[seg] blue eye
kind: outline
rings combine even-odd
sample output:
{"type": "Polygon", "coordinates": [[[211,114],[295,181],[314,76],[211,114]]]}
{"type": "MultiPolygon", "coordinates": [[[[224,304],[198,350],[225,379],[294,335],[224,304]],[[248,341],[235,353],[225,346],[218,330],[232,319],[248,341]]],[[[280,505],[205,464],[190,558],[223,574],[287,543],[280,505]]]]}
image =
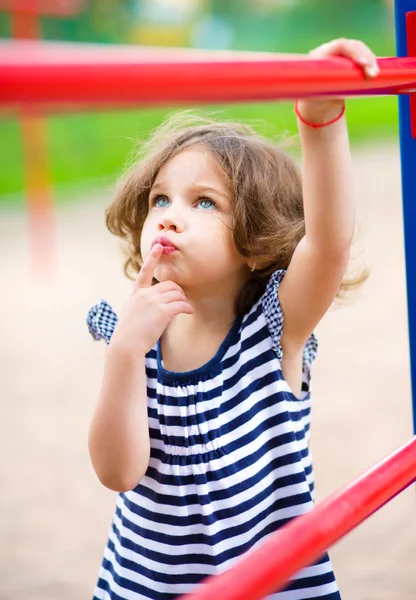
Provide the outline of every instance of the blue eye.
{"type": "Polygon", "coordinates": [[[157,197],[153,199],[152,204],[156,207],[165,207],[167,204],[164,202],[169,202],[169,199],[165,196],[157,196],[157,197]]]}
{"type": "Polygon", "coordinates": [[[211,200],[207,198],[201,198],[198,202],[199,206],[200,205],[203,203],[208,203],[212,206],[203,206],[202,208],[208,209],[212,209],[216,208],[216,204],[211,200]]]}
{"type": "MultiPolygon", "coordinates": [[[[163,195],[159,195],[151,200],[151,205],[157,208],[164,208],[168,206],[170,202],[169,198],[163,195]]],[[[216,204],[211,199],[207,198],[199,198],[197,205],[198,206],[205,210],[211,210],[217,208],[216,204]]]]}

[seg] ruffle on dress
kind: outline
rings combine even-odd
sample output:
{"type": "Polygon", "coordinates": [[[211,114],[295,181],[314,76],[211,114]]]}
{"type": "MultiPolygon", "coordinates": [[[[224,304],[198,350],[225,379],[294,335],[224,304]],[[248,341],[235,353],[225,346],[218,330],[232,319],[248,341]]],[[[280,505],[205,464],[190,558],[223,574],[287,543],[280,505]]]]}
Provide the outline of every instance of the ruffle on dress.
{"type": "Polygon", "coordinates": [[[90,333],[95,340],[99,340],[104,339],[108,345],[110,341],[118,320],[118,316],[109,304],[104,300],[102,299],[94,304],[89,310],[86,318],[86,322],[90,333]]]}
{"type": "MultiPolygon", "coordinates": [[[[284,318],[279,299],[278,293],[279,287],[284,277],[286,270],[281,269],[274,272],[270,278],[263,296],[262,301],[263,310],[272,339],[273,347],[279,360],[283,359],[283,351],[280,342],[283,329],[284,318]]],[[[311,366],[317,355],[318,345],[318,341],[314,333],[312,333],[305,344],[303,355],[303,369],[305,381],[309,383],[311,366]]]]}

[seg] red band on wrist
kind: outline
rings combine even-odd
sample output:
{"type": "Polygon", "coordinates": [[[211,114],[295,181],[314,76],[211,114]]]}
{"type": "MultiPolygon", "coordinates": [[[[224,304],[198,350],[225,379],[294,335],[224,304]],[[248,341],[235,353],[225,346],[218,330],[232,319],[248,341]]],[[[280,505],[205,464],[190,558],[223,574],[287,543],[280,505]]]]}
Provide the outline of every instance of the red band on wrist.
{"type": "Polygon", "coordinates": [[[328,126],[334,123],[342,118],[345,112],[345,101],[343,102],[343,106],[341,112],[338,116],[331,120],[327,122],[319,124],[310,122],[305,120],[300,114],[298,108],[298,100],[296,100],[294,107],[294,112],[301,122],[310,127],[315,128],[319,128],[328,126]]]}

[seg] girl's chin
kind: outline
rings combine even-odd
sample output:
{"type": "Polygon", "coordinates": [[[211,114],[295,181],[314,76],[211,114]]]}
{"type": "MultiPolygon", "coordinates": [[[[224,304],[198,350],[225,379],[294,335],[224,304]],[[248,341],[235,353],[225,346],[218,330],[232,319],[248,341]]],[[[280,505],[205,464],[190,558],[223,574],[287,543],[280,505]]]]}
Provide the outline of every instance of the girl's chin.
{"type": "Polygon", "coordinates": [[[159,264],[155,270],[154,276],[159,282],[168,281],[173,281],[179,284],[178,278],[180,277],[177,269],[172,265],[161,265],[159,264]]]}

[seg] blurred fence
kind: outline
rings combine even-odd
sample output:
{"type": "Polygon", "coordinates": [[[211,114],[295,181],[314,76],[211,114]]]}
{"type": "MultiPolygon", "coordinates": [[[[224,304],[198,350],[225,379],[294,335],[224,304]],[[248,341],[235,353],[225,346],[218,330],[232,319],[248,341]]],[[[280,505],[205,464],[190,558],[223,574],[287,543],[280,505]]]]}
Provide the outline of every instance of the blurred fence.
{"type": "MultiPolygon", "coordinates": [[[[330,38],[344,36],[363,39],[372,45],[378,54],[394,52],[394,26],[391,2],[384,0],[293,0],[260,0],[253,2],[246,0],[234,0],[230,3],[219,0],[86,0],[84,12],[71,17],[42,16],[41,20],[42,38],[71,41],[122,43],[145,43],[157,45],[172,45],[196,47],[212,47],[260,50],[304,52],[317,42],[330,38]]],[[[3,11],[0,15],[0,37],[11,37],[10,15],[3,11]]]]}
{"type": "MultiPolygon", "coordinates": [[[[307,52],[310,48],[335,37],[348,37],[362,39],[380,56],[394,55],[394,21],[391,2],[384,0],[266,0],[234,0],[227,2],[220,0],[85,0],[85,11],[71,17],[42,16],[40,20],[41,35],[45,39],[75,42],[124,43],[289,52],[307,52]]],[[[119,113],[103,113],[56,115],[48,119],[48,139],[52,174],[55,185],[83,184],[94,180],[112,181],[123,166],[137,136],[144,135],[163,120],[169,110],[152,109],[119,113]]],[[[0,161],[3,167],[0,177],[0,204],[22,202],[21,194],[24,186],[22,151],[18,117],[9,113],[0,118],[0,161]]],[[[396,98],[356,99],[347,110],[352,141],[368,137],[397,134],[396,98]]],[[[295,132],[295,122],[290,106],[276,103],[252,105],[220,107],[224,117],[248,120],[262,119],[266,125],[266,133],[295,132]]],[[[11,33],[11,18],[1,7],[4,3],[0,2],[0,37],[9,37],[11,33]]]]}

